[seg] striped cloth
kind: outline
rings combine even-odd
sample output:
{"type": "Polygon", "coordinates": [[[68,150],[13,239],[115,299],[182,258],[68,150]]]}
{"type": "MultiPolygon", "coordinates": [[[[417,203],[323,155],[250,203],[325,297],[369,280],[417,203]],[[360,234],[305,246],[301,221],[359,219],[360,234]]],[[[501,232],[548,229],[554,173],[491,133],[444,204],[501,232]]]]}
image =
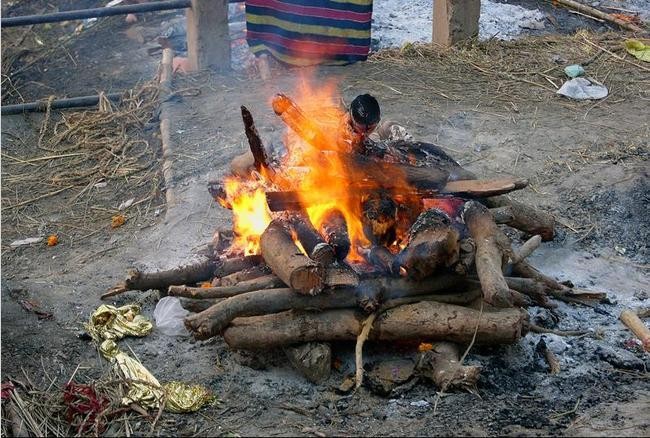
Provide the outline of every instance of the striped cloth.
{"type": "Polygon", "coordinates": [[[252,52],[257,55],[265,53],[287,64],[299,66],[305,66],[318,64],[341,65],[366,59],[369,51],[371,32],[372,0],[246,0],[247,41],[252,52]]]}

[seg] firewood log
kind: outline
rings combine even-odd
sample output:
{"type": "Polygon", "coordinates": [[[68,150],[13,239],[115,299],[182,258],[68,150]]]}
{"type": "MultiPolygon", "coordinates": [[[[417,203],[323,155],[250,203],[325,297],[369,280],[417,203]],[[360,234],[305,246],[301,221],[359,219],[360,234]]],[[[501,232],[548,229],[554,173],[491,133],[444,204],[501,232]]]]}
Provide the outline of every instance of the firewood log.
{"type": "Polygon", "coordinates": [[[327,212],[320,229],[321,235],[323,235],[328,244],[334,249],[335,253],[336,259],[340,261],[344,260],[347,256],[350,250],[351,244],[347,228],[347,224],[344,215],[338,210],[334,209],[327,212]]]}
{"type": "Polygon", "coordinates": [[[188,265],[181,266],[173,269],[153,272],[142,272],[136,269],[130,270],[124,282],[112,288],[100,297],[103,299],[123,293],[130,290],[136,290],[145,291],[151,289],[157,289],[166,291],[170,285],[179,284],[190,284],[211,279],[215,274],[216,265],[214,259],[203,259],[188,265]]]}
{"type": "Polygon", "coordinates": [[[484,295],[485,301],[498,307],[506,307],[511,304],[508,299],[510,295],[508,286],[503,276],[502,269],[510,251],[508,239],[496,225],[488,209],[476,201],[466,202],[463,214],[463,218],[476,245],[476,267],[484,295]]]}
{"type": "MultiPolygon", "coordinates": [[[[527,332],[527,313],[518,309],[504,309],[493,312],[483,312],[479,318],[479,311],[459,306],[429,301],[389,309],[376,319],[368,339],[378,341],[421,340],[443,340],[466,344],[472,340],[476,331],[476,344],[481,345],[507,344],[516,342],[527,332]]],[[[300,342],[321,341],[348,341],[355,340],[361,331],[362,316],[349,308],[322,312],[290,311],[268,315],[234,319],[224,333],[224,339],[232,349],[267,349],[300,342]]]]}
{"type": "MultiPolygon", "coordinates": [[[[235,317],[274,313],[291,309],[313,309],[352,308],[356,307],[360,299],[367,297],[369,292],[379,301],[430,294],[449,288],[462,286],[464,280],[456,276],[441,276],[436,282],[430,281],[418,283],[402,279],[375,279],[362,282],[359,286],[336,289],[327,289],[317,296],[299,295],[287,288],[255,291],[234,295],[229,298],[216,302],[213,306],[200,313],[187,317],[184,324],[199,340],[218,335],[235,317]]],[[[445,294],[435,294],[435,299],[442,302],[465,303],[471,302],[477,296],[472,293],[460,293],[453,290],[445,294]]]]}
{"type": "Polygon", "coordinates": [[[517,201],[505,196],[496,196],[485,199],[486,205],[491,208],[510,207],[511,212],[514,217],[512,221],[507,222],[508,225],[533,235],[537,234],[541,235],[544,241],[549,241],[553,239],[554,233],[555,220],[553,216],[549,214],[517,201]]]}
{"type": "Polygon", "coordinates": [[[441,211],[432,209],[424,212],[420,215],[409,231],[409,240],[407,246],[398,255],[395,262],[401,267],[405,269],[408,276],[414,279],[421,279],[429,276],[443,268],[448,267],[457,262],[459,257],[459,232],[452,227],[450,218],[441,211]]]}
{"type": "Polygon", "coordinates": [[[168,295],[172,296],[192,298],[200,299],[205,298],[225,298],[252,291],[281,287],[286,285],[276,275],[271,274],[244,281],[236,285],[203,288],[199,287],[175,286],[170,286],[168,290],[168,295]]]}
{"type": "Polygon", "coordinates": [[[335,260],[335,252],[333,247],[327,243],[314,227],[305,213],[301,212],[290,215],[289,224],[291,228],[295,233],[306,253],[309,257],[325,266],[332,264],[335,260]]]}
{"type": "Polygon", "coordinates": [[[359,277],[357,273],[348,266],[344,264],[340,265],[332,266],[327,267],[324,281],[325,285],[330,288],[353,287],[357,287],[359,284],[359,277]]]}
{"type": "Polygon", "coordinates": [[[314,295],[320,293],[324,286],[325,271],[323,265],[303,255],[293,241],[289,232],[281,221],[273,220],[262,235],[260,241],[261,252],[266,262],[277,276],[290,287],[294,290],[302,294],[314,295]]]}
{"type": "Polygon", "coordinates": [[[503,206],[505,207],[490,208],[490,212],[494,219],[497,224],[507,224],[513,222],[515,218],[511,206],[503,206]]]}
{"type": "Polygon", "coordinates": [[[441,391],[445,391],[457,388],[471,390],[475,388],[479,378],[481,367],[464,365],[460,362],[460,350],[458,345],[450,342],[437,342],[432,344],[431,350],[422,352],[417,359],[416,368],[418,375],[422,376],[432,381],[441,391]]]}
{"type": "Polygon", "coordinates": [[[220,286],[233,286],[238,284],[242,282],[251,280],[271,274],[270,268],[266,265],[260,264],[222,277],[220,282],[220,286]]]}
{"type": "MultiPolygon", "coordinates": [[[[264,261],[261,255],[248,255],[250,256],[230,257],[221,256],[216,262],[216,267],[214,273],[216,277],[222,278],[228,275],[251,268],[258,265],[264,261]]],[[[191,282],[183,282],[171,283],[174,284],[187,284],[196,282],[191,282]]]]}

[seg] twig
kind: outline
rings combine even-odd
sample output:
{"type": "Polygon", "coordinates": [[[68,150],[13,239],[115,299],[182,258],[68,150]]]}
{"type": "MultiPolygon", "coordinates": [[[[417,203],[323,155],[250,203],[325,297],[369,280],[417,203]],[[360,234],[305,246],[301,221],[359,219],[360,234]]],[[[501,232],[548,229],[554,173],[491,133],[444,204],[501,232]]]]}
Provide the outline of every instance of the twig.
{"type": "Polygon", "coordinates": [[[583,36],[583,40],[590,45],[603,51],[615,58],[646,71],[650,72],[650,68],[640,65],[636,63],[618,55],[603,47],[591,41],[585,36],[583,36]]]}
{"type": "Polygon", "coordinates": [[[369,316],[364,321],[362,325],[362,329],[356,340],[355,353],[355,362],[356,366],[355,381],[355,389],[359,388],[363,381],[363,359],[362,355],[363,345],[368,337],[373,324],[377,316],[380,312],[379,311],[374,313],[369,316]]]}

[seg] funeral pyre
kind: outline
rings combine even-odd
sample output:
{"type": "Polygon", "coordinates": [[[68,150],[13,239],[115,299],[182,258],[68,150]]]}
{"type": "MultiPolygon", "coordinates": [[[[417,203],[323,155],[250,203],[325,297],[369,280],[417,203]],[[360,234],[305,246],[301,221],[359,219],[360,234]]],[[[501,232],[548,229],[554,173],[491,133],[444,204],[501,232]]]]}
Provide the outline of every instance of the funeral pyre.
{"type": "Polygon", "coordinates": [[[108,297],[127,290],[159,289],[178,298],[191,313],[184,322],[188,330],[199,340],[221,335],[232,349],[268,349],[280,347],[293,351],[292,363],[316,360],[316,366],[329,369],[331,357],[326,343],[332,341],[357,341],[357,385],[361,383],[361,349],[364,341],[409,341],[433,343],[423,361],[425,373],[443,388],[474,385],[479,376],[478,367],[464,366],[459,359],[462,345],[515,343],[528,332],[545,330],[530,323],[525,309],[530,306],[555,307],[553,299],[588,305],[604,298],[603,294],[579,290],[548,277],[525,261],[540,243],[554,238],[554,217],[504,195],[527,186],[526,180],[509,178],[479,179],[436,145],[413,140],[400,125],[388,122],[379,123],[379,106],[370,95],[359,96],[347,110],[340,107],[333,86],[319,89],[300,88],[295,100],[281,93],[272,98],[272,109],[288,127],[281,150],[267,148],[257,130],[250,110],[240,107],[250,150],[231,161],[231,175],[208,185],[213,198],[233,212],[233,231],[217,231],[208,255],[199,263],[153,274],[130,270],[126,280],[103,296],[108,297]],[[523,244],[514,245],[503,227],[515,228],[529,237],[523,244]],[[319,348],[326,350],[316,359],[309,353],[319,348]]]}

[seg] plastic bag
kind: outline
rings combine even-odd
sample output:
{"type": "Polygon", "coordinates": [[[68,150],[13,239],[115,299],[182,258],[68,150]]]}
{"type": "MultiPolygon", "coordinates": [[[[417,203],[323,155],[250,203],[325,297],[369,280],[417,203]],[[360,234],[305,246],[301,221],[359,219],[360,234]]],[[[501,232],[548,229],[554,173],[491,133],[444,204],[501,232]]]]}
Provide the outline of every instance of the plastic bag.
{"type": "Polygon", "coordinates": [[[180,301],[177,297],[165,297],[160,299],[155,308],[153,315],[157,329],[164,334],[168,336],[186,336],[190,334],[184,326],[183,319],[190,313],[180,305],[180,301]]]}
{"type": "Polygon", "coordinates": [[[604,86],[593,82],[585,78],[579,77],[566,81],[556,93],[564,96],[578,100],[595,99],[600,99],[605,98],[608,94],[608,89],[604,86]]]}

